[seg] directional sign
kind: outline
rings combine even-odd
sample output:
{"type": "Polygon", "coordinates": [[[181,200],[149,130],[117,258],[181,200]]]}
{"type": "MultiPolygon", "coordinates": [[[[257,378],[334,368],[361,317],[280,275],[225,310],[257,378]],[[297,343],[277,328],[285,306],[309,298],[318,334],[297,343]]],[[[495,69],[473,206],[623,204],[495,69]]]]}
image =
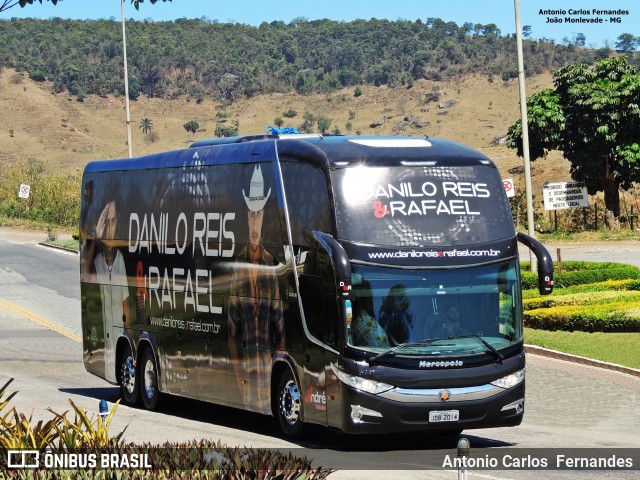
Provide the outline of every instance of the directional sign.
{"type": "Polygon", "coordinates": [[[583,184],[578,182],[560,182],[556,183],[549,183],[545,184],[543,189],[545,210],[551,210],[575,208],[585,207],[589,207],[587,189],[583,184]]]}
{"type": "Polygon", "coordinates": [[[29,197],[30,191],[30,186],[26,184],[21,184],[18,193],[18,197],[27,199],[29,197]]]}
{"type": "Polygon", "coordinates": [[[503,179],[504,188],[506,193],[509,198],[515,197],[515,187],[513,181],[514,180],[510,178],[508,179],[503,179]]]}

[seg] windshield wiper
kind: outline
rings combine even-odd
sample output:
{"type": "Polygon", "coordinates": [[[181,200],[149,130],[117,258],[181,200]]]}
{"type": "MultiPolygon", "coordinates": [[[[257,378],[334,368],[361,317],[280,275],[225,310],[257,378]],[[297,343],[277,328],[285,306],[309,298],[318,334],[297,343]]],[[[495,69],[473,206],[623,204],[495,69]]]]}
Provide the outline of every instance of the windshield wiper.
{"type": "Polygon", "coordinates": [[[368,359],[367,361],[369,366],[373,366],[375,362],[381,358],[392,354],[396,351],[400,349],[405,347],[424,346],[430,346],[434,340],[428,339],[430,340],[424,340],[420,342],[414,343],[402,343],[395,346],[368,359]]]}
{"type": "Polygon", "coordinates": [[[494,347],[480,336],[476,335],[464,335],[462,336],[454,336],[446,337],[447,340],[451,340],[465,338],[471,338],[476,340],[488,349],[488,351],[496,357],[498,363],[501,364],[505,358],[503,354],[502,354],[494,347]]]}
{"type": "Polygon", "coordinates": [[[476,335],[464,335],[462,336],[451,336],[443,338],[422,340],[421,342],[409,343],[402,343],[395,346],[368,359],[367,361],[369,366],[373,366],[378,360],[386,356],[394,354],[398,350],[405,347],[427,346],[431,346],[434,341],[439,340],[454,340],[464,338],[470,338],[477,341],[487,348],[488,352],[492,354],[496,357],[497,363],[502,364],[505,357],[494,347],[480,336],[476,335]]]}

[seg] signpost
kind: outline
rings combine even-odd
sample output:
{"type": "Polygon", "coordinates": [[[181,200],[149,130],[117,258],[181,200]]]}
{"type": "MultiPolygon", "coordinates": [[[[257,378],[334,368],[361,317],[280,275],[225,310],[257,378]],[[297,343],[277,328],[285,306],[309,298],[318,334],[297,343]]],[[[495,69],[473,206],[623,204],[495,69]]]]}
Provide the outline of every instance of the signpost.
{"type": "Polygon", "coordinates": [[[21,198],[28,199],[30,194],[30,186],[26,184],[21,184],[18,193],[18,197],[21,198]]]}
{"type": "Polygon", "coordinates": [[[546,183],[543,188],[544,202],[544,206],[545,210],[554,210],[589,207],[588,196],[586,187],[581,182],[559,182],[557,183],[546,183]]]}
{"type": "Polygon", "coordinates": [[[513,179],[509,178],[510,179],[503,179],[503,184],[508,198],[512,198],[515,197],[515,188],[514,184],[513,179]]]}

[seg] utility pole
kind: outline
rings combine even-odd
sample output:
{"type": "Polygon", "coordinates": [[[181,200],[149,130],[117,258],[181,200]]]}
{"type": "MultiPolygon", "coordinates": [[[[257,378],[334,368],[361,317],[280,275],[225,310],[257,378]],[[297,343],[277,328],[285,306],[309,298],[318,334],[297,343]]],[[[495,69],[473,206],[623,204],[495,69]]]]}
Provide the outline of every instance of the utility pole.
{"type": "MultiPolygon", "coordinates": [[[[534,217],[533,213],[532,190],[530,161],[528,129],[528,121],[526,100],[525,79],[522,42],[522,29],[520,13],[520,0],[514,0],[518,65],[518,73],[520,100],[520,105],[522,132],[523,150],[527,213],[528,235],[535,239],[534,217]]],[[[530,249],[529,251],[531,271],[536,271],[535,257],[530,249]]]]}
{"type": "Polygon", "coordinates": [[[125,0],[121,0],[122,31],[123,41],[124,72],[125,96],[126,115],[127,135],[128,154],[130,159],[133,157],[132,146],[131,121],[130,114],[129,99],[128,76],[126,45],[125,13],[125,0]]]}

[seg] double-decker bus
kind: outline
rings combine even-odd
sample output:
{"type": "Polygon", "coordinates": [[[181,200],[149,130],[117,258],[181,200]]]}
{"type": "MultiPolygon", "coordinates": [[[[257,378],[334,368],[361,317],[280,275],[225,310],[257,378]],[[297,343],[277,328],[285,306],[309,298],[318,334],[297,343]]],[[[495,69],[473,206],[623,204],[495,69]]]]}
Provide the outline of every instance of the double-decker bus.
{"type": "Polygon", "coordinates": [[[325,425],[350,433],[434,430],[455,433],[465,429],[520,425],[525,410],[525,363],[518,240],[537,255],[539,291],[551,293],[553,263],[546,249],[535,239],[515,231],[510,208],[497,167],[484,154],[455,143],[431,138],[300,135],[258,135],[195,142],[190,148],[131,159],[90,162],[84,171],[80,226],[83,357],[86,370],[120,387],[125,402],[155,409],[167,393],[275,416],[284,434],[298,436],[306,423],[325,425]]]}

